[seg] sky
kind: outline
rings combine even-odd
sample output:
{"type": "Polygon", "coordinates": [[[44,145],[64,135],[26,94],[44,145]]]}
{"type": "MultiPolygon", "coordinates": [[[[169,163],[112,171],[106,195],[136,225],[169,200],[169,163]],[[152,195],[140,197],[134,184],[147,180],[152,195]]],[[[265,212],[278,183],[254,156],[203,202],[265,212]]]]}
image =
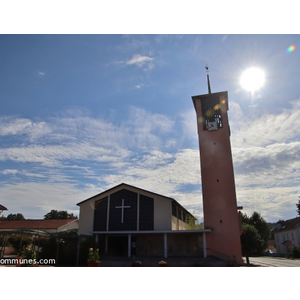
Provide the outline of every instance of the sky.
{"type": "Polygon", "coordinates": [[[79,207],[75,204],[123,182],[175,199],[201,221],[203,217],[199,150],[196,115],[191,97],[207,93],[205,64],[208,64],[212,92],[229,91],[229,122],[231,130],[231,143],[238,205],[243,207],[243,213],[250,215],[256,210],[269,222],[297,217],[296,206],[300,192],[300,68],[300,36],[295,34],[282,35],[238,34],[70,34],[40,34],[34,35],[0,34],[0,203],[9,209],[2,214],[22,213],[25,218],[41,218],[52,209],[65,210],[79,216],[79,207]],[[252,93],[243,89],[239,83],[243,70],[254,66],[265,71],[266,79],[263,88],[252,93]]]}

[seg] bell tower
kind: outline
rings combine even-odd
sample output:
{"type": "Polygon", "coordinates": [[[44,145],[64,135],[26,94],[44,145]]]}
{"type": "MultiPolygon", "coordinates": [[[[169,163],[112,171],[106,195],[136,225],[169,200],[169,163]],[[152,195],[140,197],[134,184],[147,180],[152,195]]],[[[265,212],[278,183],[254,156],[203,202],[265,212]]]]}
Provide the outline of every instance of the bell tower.
{"type": "MultiPolygon", "coordinates": [[[[228,108],[228,92],[226,91],[215,93],[211,93],[209,74],[207,74],[208,94],[191,97],[196,111],[199,143],[201,172],[203,202],[204,224],[205,228],[212,229],[212,232],[207,234],[207,255],[216,256],[224,259],[235,260],[240,263],[242,262],[241,245],[240,237],[241,231],[240,217],[238,211],[236,196],[233,166],[230,139],[230,131],[227,112],[228,108]]],[[[208,73],[207,65],[206,69],[208,73]]]]}

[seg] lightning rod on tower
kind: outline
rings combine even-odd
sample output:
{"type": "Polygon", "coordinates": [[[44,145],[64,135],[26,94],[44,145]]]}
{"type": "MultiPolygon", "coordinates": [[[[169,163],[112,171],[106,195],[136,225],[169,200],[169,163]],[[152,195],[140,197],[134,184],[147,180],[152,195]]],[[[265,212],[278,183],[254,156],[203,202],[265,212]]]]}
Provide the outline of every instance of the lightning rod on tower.
{"type": "Polygon", "coordinates": [[[208,72],[209,74],[209,69],[207,63],[205,67],[207,73],[207,77],[208,89],[208,93],[211,94],[211,90],[209,76],[208,72]]]}

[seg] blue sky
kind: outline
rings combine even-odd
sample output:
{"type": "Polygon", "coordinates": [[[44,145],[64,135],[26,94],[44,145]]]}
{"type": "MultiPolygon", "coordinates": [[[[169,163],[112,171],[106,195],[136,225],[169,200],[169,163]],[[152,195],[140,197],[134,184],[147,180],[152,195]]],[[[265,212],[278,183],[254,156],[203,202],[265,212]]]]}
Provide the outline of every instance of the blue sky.
{"type": "Polygon", "coordinates": [[[9,209],[4,215],[11,213],[21,213],[27,218],[41,218],[52,209],[65,210],[79,215],[76,203],[123,182],[174,198],[202,221],[201,179],[196,117],[191,96],[207,93],[205,65],[209,65],[212,92],[229,91],[229,118],[238,205],[243,206],[246,214],[258,211],[269,222],[296,217],[296,204],[298,200],[300,179],[300,106],[299,65],[300,35],[223,35],[219,34],[185,35],[111,35],[11,35],[0,35],[0,202],[9,209]],[[266,75],[266,84],[253,95],[241,88],[239,81],[242,71],[251,66],[261,67],[266,75]],[[287,52],[290,45],[295,45],[295,51],[287,52]]]}

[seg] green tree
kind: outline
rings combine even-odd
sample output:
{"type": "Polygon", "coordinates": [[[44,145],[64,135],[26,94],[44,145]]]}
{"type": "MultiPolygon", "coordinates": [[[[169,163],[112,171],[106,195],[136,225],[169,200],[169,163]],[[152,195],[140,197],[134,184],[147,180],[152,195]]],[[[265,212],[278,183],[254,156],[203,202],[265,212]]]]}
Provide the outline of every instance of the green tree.
{"type": "Polygon", "coordinates": [[[245,256],[247,261],[247,264],[249,264],[249,257],[252,253],[256,252],[257,249],[262,247],[263,243],[263,241],[260,236],[258,231],[253,225],[247,224],[243,224],[243,232],[241,236],[242,252],[243,256],[245,256]]]}
{"type": "Polygon", "coordinates": [[[271,234],[271,228],[270,226],[259,213],[255,212],[254,211],[252,215],[250,218],[250,224],[254,226],[257,230],[263,242],[262,247],[259,249],[257,249],[257,254],[261,254],[268,246],[268,242],[270,238],[271,234]]]}
{"type": "Polygon", "coordinates": [[[9,214],[6,219],[9,220],[25,220],[24,216],[20,213],[16,213],[18,214],[9,214]]]}
{"type": "Polygon", "coordinates": [[[298,196],[299,199],[297,204],[296,202],[297,212],[299,217],[300,215],[300,196],[298,196]]]}
{"type": "MultiPolygon", "coordinates": [[[[260,238],[259,241],[255,238],[251,238],[249,243],[253,243],[253,241],[257,241],[256,242],[251,249],[247,245],[247,251],[248,255],[261,255],[266,248],[267,248],[267,244],[269,239],[271,235],[271,228],[270,226],[259,213],[255,212],[254,211],[250,218],[246,214],[242,214],[242,220],[243,226],[245,225],[249,225],[253,226],[256,230],[260,238]]],[[[245,236],[243,236],[244,232],[241,237],[242,245],[242,250],[244,246],[244,244],[246,241],[245,236]]]]}
{"type": "Polygon", "coordinates": [[[63,211],[51,210],[50,212],[45,215],[44,214],[44,219],[71,219],[78,218],[72,214],[74,213],[69,214],[67,211],[63,211]]]}
{"type": "Polygon", "coordinates": [[[204,229],[204,225],[203,223],[199,223],[199,221],[195,218],[193,218],[189,216],[187,216],[187,230],[193,230],[204,229]]]}

